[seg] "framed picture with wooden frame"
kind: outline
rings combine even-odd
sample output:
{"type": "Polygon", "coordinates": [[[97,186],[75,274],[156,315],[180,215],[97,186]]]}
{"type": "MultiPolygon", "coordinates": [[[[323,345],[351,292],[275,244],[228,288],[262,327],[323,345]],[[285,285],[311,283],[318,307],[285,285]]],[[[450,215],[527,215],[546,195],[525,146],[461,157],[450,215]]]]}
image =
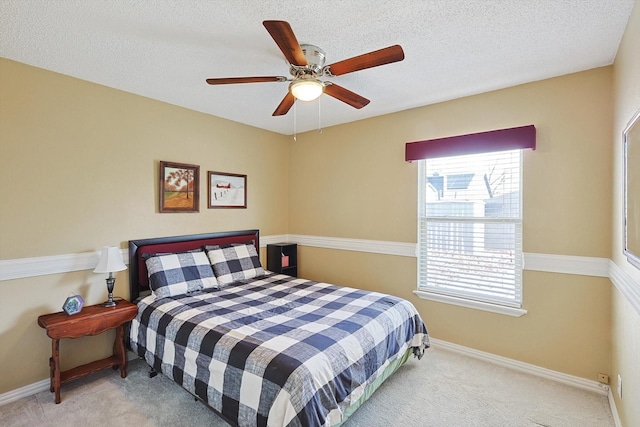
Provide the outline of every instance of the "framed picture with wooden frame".
{"type": "Polygon", "coordinates": [[[247,175],[228,173],[208,171],[208,208],[247,208],[247,175]]]}
{"type": "Polygon", "coordinates": [[[159,196],[160,204],[159,213],[199,212],[199,166],[165,161],[160,161],[159,168],[160,173],[159,182],[159,196]]]}

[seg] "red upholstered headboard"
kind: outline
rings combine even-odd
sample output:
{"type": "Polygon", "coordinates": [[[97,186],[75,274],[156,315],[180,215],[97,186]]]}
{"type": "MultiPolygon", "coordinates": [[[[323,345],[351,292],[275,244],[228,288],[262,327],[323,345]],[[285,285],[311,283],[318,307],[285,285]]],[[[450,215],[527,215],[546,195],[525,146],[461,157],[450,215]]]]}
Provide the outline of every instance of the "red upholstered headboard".
{"type": "Polygon", "coordinates": [[[200,248],[207,245],[213,245],[235,243],[242,243],[253,242],[259,255],[260,252],[259,239],[259,230],[245,230],[239,231],[223,232],[204,234],[177,236],[169,237],[153,238],[129,241],[129,266],[130,288],[130,299],[133,303],[143,292],[150,290],[148,282],[148,274],[145,261],[142,258],[143,254],[182,252],[200,248]]]}

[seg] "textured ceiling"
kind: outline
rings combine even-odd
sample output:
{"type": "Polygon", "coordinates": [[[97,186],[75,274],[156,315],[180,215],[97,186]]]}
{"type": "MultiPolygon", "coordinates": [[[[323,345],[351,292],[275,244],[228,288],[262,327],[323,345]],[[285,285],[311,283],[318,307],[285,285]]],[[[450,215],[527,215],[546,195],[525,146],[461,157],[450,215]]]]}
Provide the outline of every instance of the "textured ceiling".
{"type": "Polygon", "coordinates": [[[297,0],[0,0],[0,56],[13,60],[272,131],[288,134],[354,121],[478,93],[612,64],[635,0],[319,0],[306,2],[297,0]],[[404,48],[405,61],[335,77],[330,80],[372,101],[360,111],[328,96],[306,103],[298,101],[286,117],[270,116],[287,91],[286,82],[209,86],[205,78],[224,77],[288,75],[288,67],[278,48],[262,24],[263,20],[288,20],[299,42],[318,45],[326,51],[328,64],[398,43],[404,48]]]}

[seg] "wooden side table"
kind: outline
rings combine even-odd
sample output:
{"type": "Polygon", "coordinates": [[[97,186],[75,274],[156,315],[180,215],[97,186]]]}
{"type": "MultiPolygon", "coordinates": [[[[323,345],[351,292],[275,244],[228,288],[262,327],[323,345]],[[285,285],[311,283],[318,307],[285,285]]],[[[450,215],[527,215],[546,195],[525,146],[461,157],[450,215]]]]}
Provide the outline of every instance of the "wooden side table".
{"type": "Polygon", "coordinates": [[[61,403],[60,390],[62,384],[77,378],[108,367],[119,368],[122,379],[126,377],[126,357],[124,345],[124,324],[134,319],[137,313],[137,306],[127,301],[119,300],[115,307],[104,307],[100,305],[85,306],[80,313],[73,315],[67,315],[64,311],[39,316],[38,323],[52,340],[52,356],[50,360],[50,391],[55,393],[55,404],[61,403]],[[63,338],[77,338],[90,335],[97,335],[110,329],[116,329],[116,335],[113,348],[113,355],[104,359],[85,364],[63,372],[60,371],[59,354],[59,341],[63,338]]]}

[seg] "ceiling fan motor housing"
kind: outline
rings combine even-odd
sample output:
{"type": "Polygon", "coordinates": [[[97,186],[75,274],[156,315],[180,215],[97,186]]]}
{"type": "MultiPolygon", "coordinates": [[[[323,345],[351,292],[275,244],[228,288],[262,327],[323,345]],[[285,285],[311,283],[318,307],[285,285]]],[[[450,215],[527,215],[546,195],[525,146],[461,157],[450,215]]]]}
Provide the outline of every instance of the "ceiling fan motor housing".
{"type": "Polygon", "coordinates": [[[302,74],[311,75],[315,77],[321,75],[326,59],[325,52],[320,48],[314,45],[306,44],[301,44],[300,46],[307,62],[307,66],[299,66],[291,65],[290,73],[294,76],[298,76],[302,74]]]}

